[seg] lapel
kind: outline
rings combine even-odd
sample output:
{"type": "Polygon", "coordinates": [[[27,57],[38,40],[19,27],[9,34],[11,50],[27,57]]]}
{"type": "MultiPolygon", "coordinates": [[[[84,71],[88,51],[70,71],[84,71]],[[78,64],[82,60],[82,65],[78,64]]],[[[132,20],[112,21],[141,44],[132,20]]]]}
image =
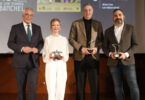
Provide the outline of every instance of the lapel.
{"type": "Polygon", "coordinates": [[[111,32],[112,33],[114,34],[109,36],[113,36],[113,37],[115,41],[114,40],[115,44],[119,44],[115,35],[114,28],[116,27],[113,25],[111,32]]]}
{"type": "MultiPolygon", "coordinates": [[[[21,22],[20,27],[22,31],[21,30],[22,34],[27,41],[29,41],[28,38],[26,31],[25,31],[23,23],[22,24],[21,22]]],[[[32,42],[35,35],[35,28],[33,24],[32,25],[32,33],[31,42],[32,42]]]]}
{"type": "Polygon", "coordinates": [[[84,33],[84,35],[86,39],[86,34],[85,25],[83,19],[81,19],[80,22],[80,31],[82,31],[83,35],[84,33]]]}
{"type": "Polygon", "coordinates": [[[35,33],[35,28],[33,23],[32,26],[32,32],[31,43],[34,39],[35,33]]]}
{"type": "Polygon", "coordinates": [[[126,25],[124,23],[124,25],[121,36],[120,43],[121,44],[123,40],[124,36],[126,32],[126,25]]]}
{"type": "Polygon", "coordinates": [[[93,21],[93,18],[92,20],[91,33],[91,43],[90,47],[95,47],[95,43],[97,35],[98,35],[97,31],[95,31],[95,26],[97,28],[99,27],[95,25],[98,25],[94,23],[96,22],[93,21]]]}
{"type": "Polygon", "coordinates": [[[126,32],[126,26],[125,23],[121,34],[120,43],[118,43],[117,38],[116,38],[114,30],[115,26],[113,26],[113,28],[111,29],[113,29],[111,33],[113,33],[113,37],[115,38],[115,41],[117,44],[121,44],[122,41],[126,32]]]}
{"type": "MultiPolygon", "coordinates": [[[[92,20],[91,33],[91,40],[92,42],[90,46],[92,47],[96,46],[95,45],[96,38],[98,34],[95,30],[96,29],[94,28],[99,26],[96,26],[95,22],[92,20]]],[[[86,39],[86,34],[85,25],[83,19],[81,19],[80,22],[80,27],[79,25],[80,29],[84,35],[86,39]]]]}
{"type": "Polygon", "coordinates": [[[21,32],[23,37],[28,41],[27,33],[26,33],[23,23],[21,23],[20,26],[21,32]]]}

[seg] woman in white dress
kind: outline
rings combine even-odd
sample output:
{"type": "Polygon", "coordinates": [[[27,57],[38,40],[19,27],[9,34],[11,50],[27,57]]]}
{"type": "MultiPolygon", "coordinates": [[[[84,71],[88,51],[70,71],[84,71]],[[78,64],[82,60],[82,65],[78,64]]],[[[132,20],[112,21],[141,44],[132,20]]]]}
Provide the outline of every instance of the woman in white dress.
{"type": "Polygon", "coordinates": [[[46,64],[45,71],[45,78],[47,87],[48,95],[48,100],[64,100],[65,89],[66,85],[67,76],[66,63],[67,62],[69,57],[68,42],[66,38],[59,34],[59,32],[61,28],[61,24],[59,19],[55,18],[53,19],[52,19],[50,24],[52,32],[52,34],[47,37],[46,37],[43,50],[42,57],[43,55],[43,60],[46,64]]]}

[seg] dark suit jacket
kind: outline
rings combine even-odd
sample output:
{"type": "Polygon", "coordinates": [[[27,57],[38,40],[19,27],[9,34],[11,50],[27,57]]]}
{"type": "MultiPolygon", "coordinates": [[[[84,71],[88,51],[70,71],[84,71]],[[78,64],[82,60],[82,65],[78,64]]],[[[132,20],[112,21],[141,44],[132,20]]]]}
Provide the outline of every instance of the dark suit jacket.
{"type": "MultiPolygon", "coordinates": [[[[87,41],[86,33],[85,29],[85,25],[83,19],[79,19],[79,20],[74,21],[72,24],[69,37],[69,41],[72,46],[74,49],[73,53],[74,59],[74,60],[81,61],[85,56],[86,55],[82,54],[80,50],[79,50],[81,46],[86,47],[87,41]]],[[[94,47],[98,48],[98,52],[102,44],[103,32],[102,25],[99,21],[93,20],[92,21],[91,36],[91,41],[95,41],[93,42],[91,42],[90,47],[94,47]]],[[[94,59],[99,60],[99,51],[97,54],[93,55],[92,55],[94,59]]]]}
{"type": "MultiPolygon", "coordinates": [[[[134,58],[134,54],[138,45],[137,37],[137,33],[135,31],[134,27],[131,25],[125,24],[123,28],[123,31],[122,31],[120,43],[118,43],[116,38],[115,35],[114,30],[114,26],[111,27],[106,30],[105,33],[103,45],[103,50],[106,55],[109,56],[109,52],[114,52],[114,48],[113,48],[112,44],[118,44],[119,46],[119,51],[124,52],[124,53],[127,52],[129,53],[129,58],[125,59],[126,60],[121,60],[121,61],[124,65],[135,64],[134,58]]],[[[113,60],[110,56],[108,59],[108,65],[111,66],[116,66],[118,62],[118,60],[113,60]]]]}
{"type": "MultiPolygon", "coordinates": [[[[38,52],[40,52],[43,46],[43,40],[40,26],[37,25],[32,23],[32,39],[30,43],[27,36],[27,35],[25,31],[23,23],[21,23],[19,24],[13,25],[11,29],[9,38],[8,43],[8,47],[14,51],[13,59],[12,63],[13,67],[20,68],[24,68],[26,66],[27,62],[29,59],[29,54],[22,53],[21,51],[22,47],[26,46],[35,47],[40,51],[38,52]]],[[[32,59],[35,67],[39,67],[40,64],[39,59],[39,53],[35,54],[32,54],[32,59]]]]}

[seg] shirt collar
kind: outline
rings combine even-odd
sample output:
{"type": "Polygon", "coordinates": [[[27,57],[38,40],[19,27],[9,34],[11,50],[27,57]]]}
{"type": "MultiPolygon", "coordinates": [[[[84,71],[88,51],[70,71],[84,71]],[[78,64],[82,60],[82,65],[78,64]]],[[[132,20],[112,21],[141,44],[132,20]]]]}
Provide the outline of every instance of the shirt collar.
{"type": "Polygon", "coordinates": [[[23,21],[23,25],[25,26],[30,25],[31,28],[32,24],[33,23],[28,24],[23,21]]]}
{"type": "Polygon", "coordinates": [[[122,29],[124,26],[124,21],[123,24],[119,27],[115,26],[115,29],[122,29]]]}

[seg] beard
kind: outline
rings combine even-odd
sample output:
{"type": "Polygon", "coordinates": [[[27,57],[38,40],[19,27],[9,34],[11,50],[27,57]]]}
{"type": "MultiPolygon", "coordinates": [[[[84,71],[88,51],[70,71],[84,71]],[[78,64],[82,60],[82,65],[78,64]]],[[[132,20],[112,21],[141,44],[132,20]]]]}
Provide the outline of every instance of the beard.
{"type": "Polygon", "coordinates": [[[117,25],[119,25],[123,23],[123,20],[119,18],[118,18],[113,22],[117,25]]]}

